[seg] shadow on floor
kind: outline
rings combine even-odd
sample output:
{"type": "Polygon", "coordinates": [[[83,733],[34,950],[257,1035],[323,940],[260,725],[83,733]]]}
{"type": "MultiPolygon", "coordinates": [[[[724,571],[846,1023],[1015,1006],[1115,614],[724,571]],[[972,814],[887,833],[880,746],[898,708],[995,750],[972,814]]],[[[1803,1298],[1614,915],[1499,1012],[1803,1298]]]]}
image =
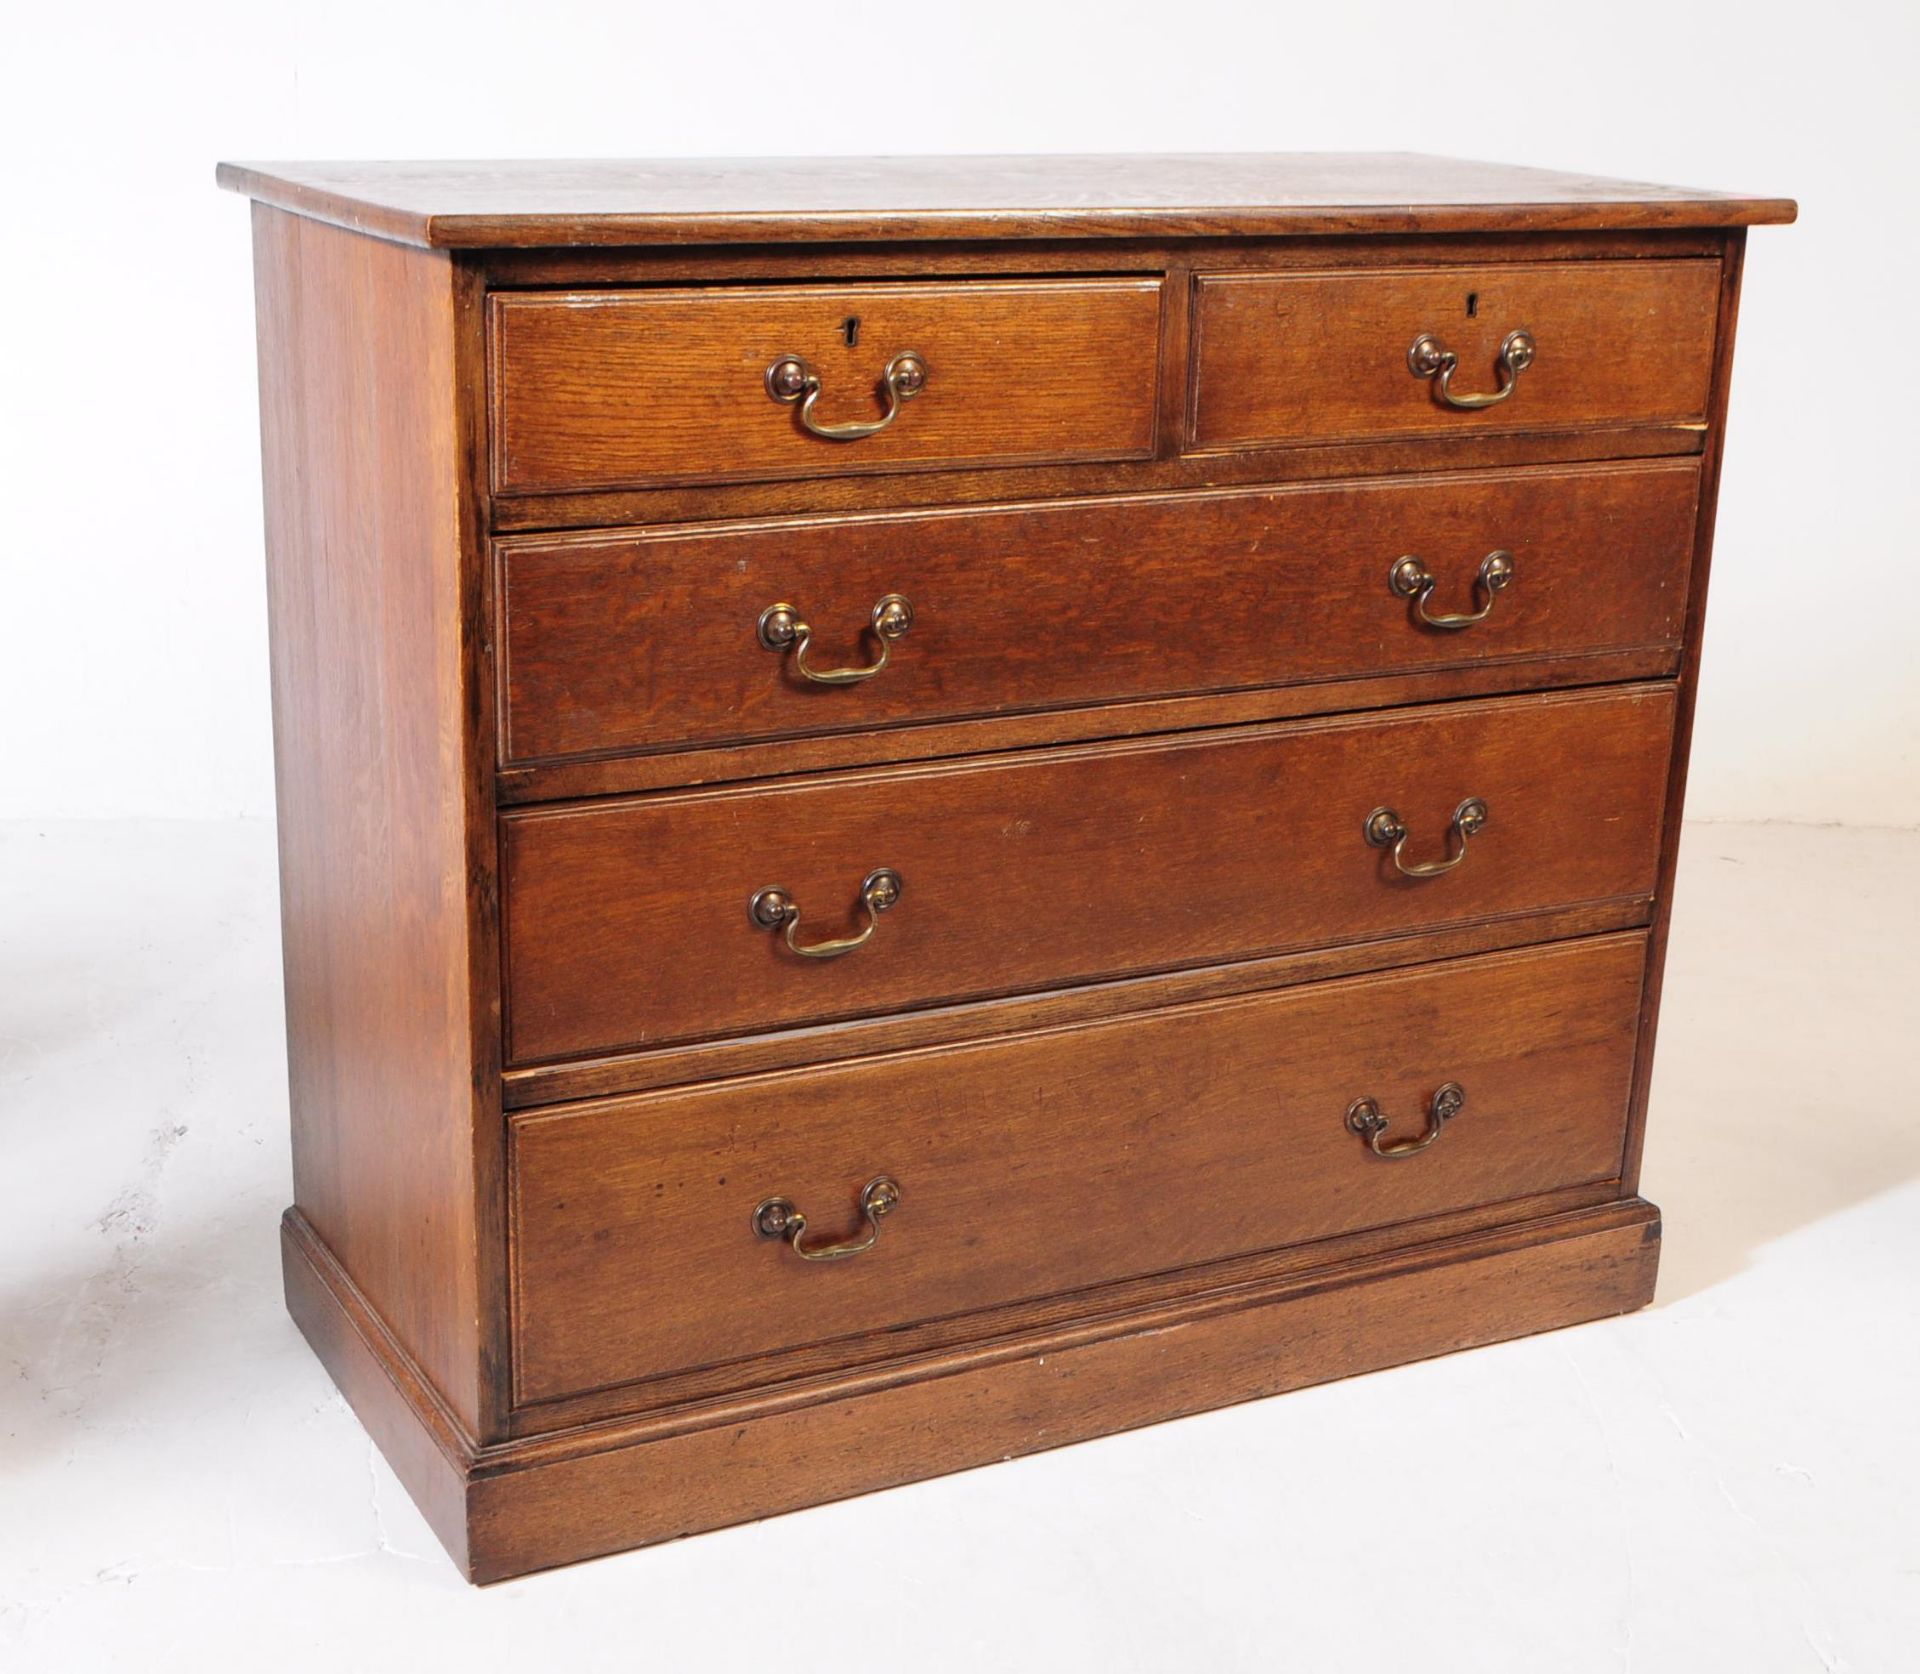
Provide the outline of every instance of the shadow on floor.
{"type": "Polygon", "coordinates": [[[1698,825],[1685,834],[1641,1189],[1663,1209],[1666,1236],[1657,1302],[1668,1303],[1699,1293],[1741,1272],[1764,1245],[1920,1177],[1920,1125],[1909,1064],[1920,1030],[1920,832],[1698,825]]]}

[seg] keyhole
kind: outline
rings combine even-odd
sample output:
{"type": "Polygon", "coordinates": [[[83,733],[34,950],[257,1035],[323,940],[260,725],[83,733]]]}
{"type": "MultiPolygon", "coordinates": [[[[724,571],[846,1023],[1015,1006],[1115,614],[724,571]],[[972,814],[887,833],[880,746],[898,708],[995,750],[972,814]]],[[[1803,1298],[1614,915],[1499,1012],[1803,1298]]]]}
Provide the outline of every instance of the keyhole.
{"type": "Polygon", "coordinates": [[[856,316],[849,317],[844,321],[842,329],[844,339],[847,346],[857,346],[858,336],[861,320],[856,316]]]}
{"type": "Polygon", "coordinates": [[[1478,293],[1468,293],[1466,301],[1466,313],[1468,318],[1477,318],[1478,293]]]}

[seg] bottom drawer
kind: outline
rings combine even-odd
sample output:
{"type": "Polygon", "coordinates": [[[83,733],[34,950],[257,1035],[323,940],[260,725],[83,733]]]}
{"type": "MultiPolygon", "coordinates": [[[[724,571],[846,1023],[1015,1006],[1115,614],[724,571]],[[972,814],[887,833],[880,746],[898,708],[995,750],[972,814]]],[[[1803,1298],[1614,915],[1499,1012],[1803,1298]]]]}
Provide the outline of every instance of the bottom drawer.
{"type": "Polygon", "coordinates": [[[510,1144],[515,1391],[524,1403],[800,1347],[1616,1177],[1620,1170],[1643,971],[1644,936],[1638,932],[1118,1017],[1104,1022],[567,1107],[515,1118],[510,1144]],[[1350,1121],[1356,1101],[1370,1097],[1389,1124],[1373,1138],[1384,1149],[1429,1132],[1437,1090],[1452,1082],[1465,1098],[1428,1147],[1381,1157],[1350,1121]],[[799,1249],[878,1238],[850,1259],[806,1261],[775,1230],[767,1200],[786,1200],[807,1218],[799,1249]],[[898,1203],[877,1223],[862,1220],[861,1192],[881,1176],[897,1185],[898,1203]]]}

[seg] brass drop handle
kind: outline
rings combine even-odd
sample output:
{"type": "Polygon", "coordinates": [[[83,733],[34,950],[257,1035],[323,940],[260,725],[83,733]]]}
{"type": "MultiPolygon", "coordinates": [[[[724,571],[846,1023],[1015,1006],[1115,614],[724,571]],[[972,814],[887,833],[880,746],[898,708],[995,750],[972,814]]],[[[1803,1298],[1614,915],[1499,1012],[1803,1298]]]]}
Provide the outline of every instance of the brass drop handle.
{"type": "Polygon", "coordinates": [[[1430,1102],[1427,1127],[1420,1135],[1384,1143],[1381,1136],[1389,1125],[1389,1119],[1381,1113],[1377,1102],[1369,1097],[1360,1098],[1349,1107],[1346,1118],[1348,1128],[1363,1139],[1373,1155],[1392,1160],[1414,1155],[1432,1145],[1441,1135],[1444,1124],[1459,1113],[1465,1102],[1464,1090],[1458,1083],[1448,1082],[1435,1091],[1430,1102]]]}
{"type": "Polygon", "coordinates": [[[1436,585],[1434,577],[1418,557],[1410,555],[1400,558],[1389,572],[1389,587],[1396,595],[1411,599],[1413,614],[1422,625],[1439,630],[1458,631],[1485,620],[1492,611],[1496,597],[1514,582],[1516,574],[1512,553],[1496,549],[1482,560],[1476,576],[1476,594],[1482,598],[1477,609],[1467,614],[1431,614],[1427,606],[1436,585]]]}
{"type": "Polygon", "coordinates": [[[870,1181],[860,1193],[858,1205],[866,1229],[865,1236],[834,1244],[808,1247],[803,1242],[808,1220],[791,1200],[778,1196],[762,1202],[753,1212],[753,1226],[758,1237],[784,1241],[803,1260],[816,1262],[842,1260],[870,1251],[878,1242],[880,1221],[900,1204],[900,1187],[884,1174],[870,1181]]]}
{"type": "Polygon", "coordinates": [[[888,593],[874,605],[869,623],[879,645],[879,657],[871,664],[831,669],[813,669],[806,662],[812,630],[790,603],[776,603],[762,612],[757,625],[758,640],[764,648],[777,652],[793,649],[793,666],[807,681],[824,685],[850,685],[873,679],[889,665],[891,645],[907,633],[915,621],[912,604],[903,595],[888,593]]]}
{"type": "Polygon", "coordinates": [[[1423,331],[1408,350],[1408,366],[1415,377],[1435,379],[1434,390],[1443,402],[1456,409],[1475,410],[1491,407],[1509,398],[1515,391],[1520,374],[1533,363],[1537,352],[1534,338],[1526,331],[1512,331],[1503,340],[1496,364],[1500,383],[1495,392],[1479,394],[1455,394],[1449,384],[1458,364],[1458,357],[1433,334],[1423,331]]]}
{"type": "Polygon", "coordinates": [[[868,919],[863,929],[849,937],[802,945],[795,938],[802,917],[799,905],[785,889],[775,886],[760,889],[751,897],[748,910],[752,924],[759,929],[783,930],[787,949],[804,958],[831,959],[850,953],[872,939],[879,915],[892,907],[899,899],[904,885],[899,873],[883,867],[869,874],[861,886],[860,899],[868,919]]]}
{"type": "Polygon", "coordinates": [[[1409,837],[1409,830],[1395,810],[1388,807],[1377,808],[1366,819],[1364,830],[1367,842],[1374,847],[1390,847],[1393,866],[1406,877],[1418,879],[1430,878],[1449,872],[1465,860],[1470,839],[1483,829],[1488,819],[1488,807],[1482,799],[1474,797],[1462,802],[1456,810],[1450,828],[1450,852],[1443,860],[1408,864],[1404,859],[1403,852],[1409,837]],[[1457,847],[1451,840],[1458,838],[1457,847]]]}
{"type": "Polygon", "coordinates": [[[780,356],[767,368],[764,384],[770,397],[780,403],[800,402],[799,419],[804,428],[817,437],[836,442],[855,441],[881,432],[895,421],[903,404],[921,392],[928,378],[928,367],[918,352],[907,350],[893,356],[883,370],[881,384],[887,404],[885,414],[877,420],[827,424],[814,417],[814,409],[822,392],[821,378],[803,357],[791,354],[780,356]]]}

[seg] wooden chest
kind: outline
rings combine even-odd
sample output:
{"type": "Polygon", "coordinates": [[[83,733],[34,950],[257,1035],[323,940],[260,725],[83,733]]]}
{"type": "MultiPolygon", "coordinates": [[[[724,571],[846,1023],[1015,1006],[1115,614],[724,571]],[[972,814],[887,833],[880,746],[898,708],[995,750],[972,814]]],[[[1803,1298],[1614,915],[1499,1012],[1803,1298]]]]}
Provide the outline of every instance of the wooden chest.
{"type": "Polygon", "coordinates": [[[283,1239],[291,1311],[466,1573],[488,1580],[1635,1306],[1652,1294],[1660,1223],[1637,1184],[1746,226],[1792,219],[1792,204],[1440,160],[1322,156],[711,164],[226,166],[254,215],[295,1178],[283,1239]]]}

